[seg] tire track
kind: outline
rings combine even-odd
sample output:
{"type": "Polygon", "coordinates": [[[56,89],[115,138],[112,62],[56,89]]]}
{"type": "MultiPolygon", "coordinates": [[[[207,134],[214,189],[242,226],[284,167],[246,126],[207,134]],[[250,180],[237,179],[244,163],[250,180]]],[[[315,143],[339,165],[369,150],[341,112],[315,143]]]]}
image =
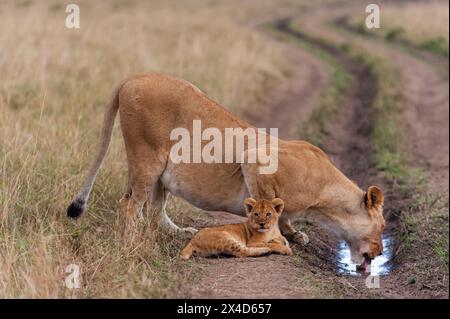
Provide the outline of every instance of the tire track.
{"type": "Polygon", "coordinates": [[[351,59],[335,46],[306,34],[297,30],[292,29],[289,25],[292,19],[287,18],[276,21],[275,25],[278,30],[298,39],[306,42],[332,55],[344,68],[352,78],[352,82],[343,103],[338,108],[336,116],[331,123],[329,123],[327,131],[332,132],[323,143],[323,148],[330,156],[338,167],[351,179],[355,180],[359,185],[363,186],[373,181],[381,182],[371,158],[372,153],[372,149],[370,141],[372,129],[371,112],[371,104],[376,93],[376,82],[374,77],[368,69],[363,65],[351,59]]]}

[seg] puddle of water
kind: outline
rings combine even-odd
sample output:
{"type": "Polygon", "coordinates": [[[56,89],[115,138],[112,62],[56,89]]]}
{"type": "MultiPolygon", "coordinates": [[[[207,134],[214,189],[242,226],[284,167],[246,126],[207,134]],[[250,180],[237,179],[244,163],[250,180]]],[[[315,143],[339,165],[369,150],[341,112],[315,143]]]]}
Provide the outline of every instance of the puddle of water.
{"type": "MultiPolygon", "coordinates": [[[[392,269],[392,262],[391,260],[393,256],[393,239],[388,234],[384,234],[382,239],[383,245],[383,251],[382,255],[375,258],[371,263],[370,275],[374,276],[377,275],[385,275],[389,274],[392,269]]],[[[356,264],[352,263],[350,256],[350,250],[348,244],[344,241],[340,241],[338,248],[338,273],[348,275],[359,276],[362,274],[356,270],[356,264]]]]}

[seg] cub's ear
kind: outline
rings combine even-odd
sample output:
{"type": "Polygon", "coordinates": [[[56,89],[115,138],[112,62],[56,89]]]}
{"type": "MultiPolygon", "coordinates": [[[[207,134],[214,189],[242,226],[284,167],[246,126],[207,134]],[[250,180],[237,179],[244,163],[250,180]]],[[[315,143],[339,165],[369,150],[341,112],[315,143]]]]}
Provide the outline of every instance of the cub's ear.
{"type": "Polygon", "coordinates": [[[278,214],[281,214],[284,208],[284,202],[283,200],[279,198],[276,198],[272,200],[272,204],[275,210],[278,214]]]}
{"type": "Polygon", "coordinates": [[[250,214],[253,208],[256,204],[256,200],[252,198],[248,198],[244,200],[244,207],[247,214],[250,214]]]}
{"type": "Polygon", "coordinates": [[[364,202],[367,208],[375,208],[377,209],[382,207],[384,203],[384,196],[382,190],[376,186],[369,186],[368,190],[364,196],[364,202]]]}

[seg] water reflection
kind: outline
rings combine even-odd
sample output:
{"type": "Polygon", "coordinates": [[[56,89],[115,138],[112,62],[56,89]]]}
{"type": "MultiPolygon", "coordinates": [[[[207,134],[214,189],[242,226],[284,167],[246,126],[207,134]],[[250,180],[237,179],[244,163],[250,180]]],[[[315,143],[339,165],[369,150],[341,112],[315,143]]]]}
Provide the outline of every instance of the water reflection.
{"type": "MultiPolygon", "coordinates": [[[[371,266],[370,273],[372,276],[379,275],[385,275],[389,274],[392,269],[393,245],[393,240],[388,234],[384,234],[382,239],[383,245],[383,251],[382,255],[377,257],[372,261],[371,266]]],[[[344,241],[340,241],[338,248],[338,272],[342,274],[358,276],[362,274],[356,271],[356,264],[352,263],[350,256],[350,250],[348,244],[344,241]]]]}

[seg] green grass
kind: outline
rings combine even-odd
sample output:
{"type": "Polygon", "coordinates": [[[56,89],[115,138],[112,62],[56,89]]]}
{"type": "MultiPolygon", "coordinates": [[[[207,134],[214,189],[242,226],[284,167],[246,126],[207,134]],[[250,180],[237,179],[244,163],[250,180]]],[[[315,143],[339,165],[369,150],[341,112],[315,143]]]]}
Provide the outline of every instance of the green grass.
{"type": "Polygon", "coordinates": [[[380,58],[369,55],[363,52],[350,53],[356,59],[365,66],[374,77],[376,82],[377,91],[371,106],[373,114],[373,125],[372,138],[374,162],[378,170],[382,172],[390,180],[395,182],[395,184],[406,185],[412,184],[416,185],[423,185],[424,179],[422,172],[418,169],[412,167],[408,164],[406,150],[404,145],[406,145],[407,129],[402,124],[403,108],[401,99],[399,83],[401,83],[401,79],[398,70],[389,65],[387,62],[380,58]]]}
{"type": "Polygon", "coordinates": [[[394,28],[389,30],[384,34],[384,38],[388,41],[397,41],[402,38],[402,36],[404,33],[405,32],[403,28],[394,28]]]}
{"type": "Polygon", "coordinates": [[[403,251],[402,255],[406,262],[415,265],[416,273],[423,273],[428,277],[434,277],[443,287],[448,287],[449,259],[449,238],[448,234],[449,226],[449,217],[448,212],[449,206],[448,199],[441,195],[431,194],[424,192],[413,195],[409,208],[402,212],[400,226],[397,232],[401,245],[403,251]]]}
{"type": "Polygon", "coordinates": [[[428,39],[419,44],[419,47],[435,54],[447,57],[449,56],[449,44],[444,38],[440,37],[436,38],[434,38],[428,39]]]}
{"type": "Polygon", "coordinates": [[[330,75],[331,82],[327,89],[323,93],[321,97],[320,106],[313,112],[309,121],[300,131],[300,136],[305,139],[316,145],[321,146],[325,137],[329,135],[329,133],[326,128],[326,125],[338,110],[338,107],[343,101],[344,94],[349,87],[351,80],[351,76],[335,58],[330,54],[304,41],[298,40],[300,45],[310,52],[314,54],[327,64],[330,75]]]}
{"type": "MultiPolygon", "coordinates": [[[[445,266],[448,270],[449,264],[449,239],[448,234],[443,234],[436,240],[434,248],[435,253],[445,266]]],[[[447,220],[447,228],[448,226],[448,218],[447,220]]]]}

